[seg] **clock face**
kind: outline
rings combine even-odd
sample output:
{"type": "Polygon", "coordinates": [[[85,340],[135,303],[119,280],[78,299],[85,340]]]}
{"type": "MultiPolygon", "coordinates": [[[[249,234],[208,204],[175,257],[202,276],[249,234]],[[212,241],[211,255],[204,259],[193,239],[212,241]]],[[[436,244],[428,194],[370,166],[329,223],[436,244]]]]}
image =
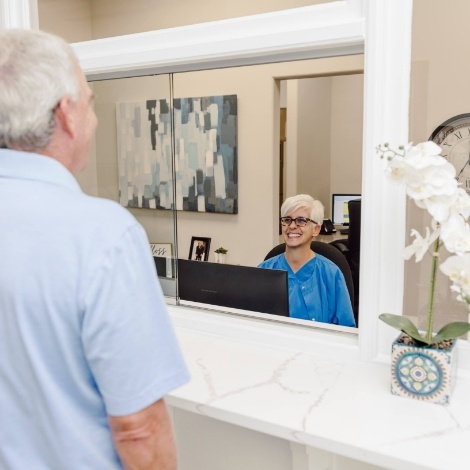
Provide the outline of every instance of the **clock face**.
{"type": "Polygon", "coordinates": [[[466,113],[450,118],[438,127],[432,134],[430,139],[441,147],[442,151],[441,155],[447,159],[455,168],[456,172],[456,177],[461,186],[470,194],[470,113],[466,113]]]}

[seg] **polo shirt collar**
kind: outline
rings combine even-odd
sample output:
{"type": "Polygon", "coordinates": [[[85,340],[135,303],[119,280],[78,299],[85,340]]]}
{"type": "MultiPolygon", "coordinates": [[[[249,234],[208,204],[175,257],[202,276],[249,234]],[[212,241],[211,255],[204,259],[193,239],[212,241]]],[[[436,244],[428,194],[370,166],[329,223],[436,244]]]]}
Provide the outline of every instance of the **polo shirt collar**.
{"type": "Polygon", "coordinates": [[[69,189],[81,192],[81,188],[71,172],[56,160],[50,157],[28,152],[6,149],[0,149],[0,177],[28,180],[41,181],[47,183],[59,185],[69,188],[69,189]]]}

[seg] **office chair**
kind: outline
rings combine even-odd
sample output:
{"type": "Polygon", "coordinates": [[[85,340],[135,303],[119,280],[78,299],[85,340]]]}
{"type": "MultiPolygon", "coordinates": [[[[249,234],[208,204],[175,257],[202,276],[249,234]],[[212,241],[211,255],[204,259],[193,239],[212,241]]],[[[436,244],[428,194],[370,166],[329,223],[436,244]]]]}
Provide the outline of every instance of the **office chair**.
{"type": "MultiPolygon", "coordinates": [[[[351,305],[354,305],[354,286],[350,268],[345,256],[336,248],[327,243],[316,241],[312,241],[310,246],[314,252],[325,257],[337,265],[343,274],[347,286],[351,301],[351,305]]],[[[266,256],[264,260],[271,258],[285,252],[286,244],[282,243],[273,248],[266,256]]]]}
{"type": "Polygon", "coordinates": [[[356,321],[356,325],[358,325],[359,293],[359,280],[360,258],[361,219],[361,200],[353,200],[348,202],[349,222],[349,231],[348,238],[336,240],[330,243],[330,244],[343,253],[346,258],[349,265],[352,276],[354,291],[354,297],[353,310],[356,321]]]}

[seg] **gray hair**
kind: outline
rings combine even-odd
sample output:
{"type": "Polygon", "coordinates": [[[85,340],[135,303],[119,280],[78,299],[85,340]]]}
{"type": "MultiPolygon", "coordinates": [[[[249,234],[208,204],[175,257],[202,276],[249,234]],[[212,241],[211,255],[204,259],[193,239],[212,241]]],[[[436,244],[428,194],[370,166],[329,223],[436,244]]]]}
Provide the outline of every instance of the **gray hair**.
{"type": "Polygon", "coordinates": [[[308,210],[310,215],[309,217],[313,220],[319,225],[323,224],[324,214],[324,206],[320,201],[315,199],[309,195],[305,194],[300,194],[295,196],[290,197],[285,200],[281,207],[281,216],[284,217],[296,211],[297,209],[304,208],[308,210]]]}
{"type": "Polygon", "coordinates": [[[72,49],[62,38],[36,30],[9,29],[0,32],[0,148],[17,148],[27,151],[43,149],[49,144],[56,124],[54,111],[57,105],[64,96],[69,96],[74,102],[79,98],[80,88],[77,76],[77,68],[78,62],[72,49]]]}

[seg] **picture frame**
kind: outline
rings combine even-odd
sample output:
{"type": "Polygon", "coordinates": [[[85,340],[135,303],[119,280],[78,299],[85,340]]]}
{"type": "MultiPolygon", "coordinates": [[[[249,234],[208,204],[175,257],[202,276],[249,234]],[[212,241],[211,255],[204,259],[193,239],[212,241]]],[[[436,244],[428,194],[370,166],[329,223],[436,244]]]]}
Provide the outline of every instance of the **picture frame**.
{"type": "Polygon", "coordinates": [[[210,249],[211,238],[192,236],[189,254],[188,259],[198,261],[208,261],[210,249]]]}
{"type": "Polygon", "coordinates": [[[173,278],[173,265],[172,261],[173,249],[173,244],[168,242],[151,242],[150,245],[151,252],[154,259],[158,277],[162,277],[173,278]]]}

